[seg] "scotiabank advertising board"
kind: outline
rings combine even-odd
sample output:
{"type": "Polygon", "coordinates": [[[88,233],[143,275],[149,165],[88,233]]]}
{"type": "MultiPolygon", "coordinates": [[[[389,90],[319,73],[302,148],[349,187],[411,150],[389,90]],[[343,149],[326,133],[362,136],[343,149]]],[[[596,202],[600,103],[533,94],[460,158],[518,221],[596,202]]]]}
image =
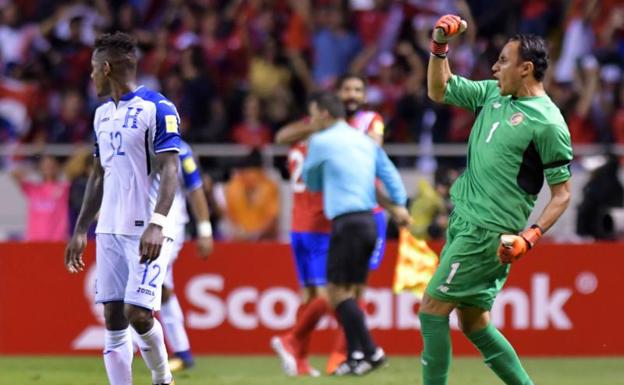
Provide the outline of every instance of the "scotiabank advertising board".
{"type": "MultiPolygon", "coordinates": [[[[623,355],[624,351],[622,278],[624,270],[624,244],[563,245],[542,244],[513,266],[508,283],[497,299],[492,314],[493,321],[522,355],[623,355]]],[[[287,331],[294,323],[299,297],[295,273],[288,245],[270,243],[244,244],[220,243],[206,262],[197,258],[193,244],[186,245],[175,265],[175,289],[182,305],[193,350],[197,353],[224,354],[269,354],[269,337],[287,331]]],[[[79,275],[68,275],[63,266],[63,245],[46,243],[34,244],[0,243],[0,354],[90,354],[102,351],[104,330],[101,305],[93,305],[94,271],[94,245],[90,244],[86,254],[87,270],[79,275]]],[[[394,295],[391,289],[397,245],[390,244],[381,268],[370,275],[370,287],[366,295],[368,303],[368,323],[377,342],[391,354],[419,354],[422,348],[417,313],[420,301],[409,293],[394,295]]],[[[318,353],[329,352],[337,324],[327,316],[321,322],[313,338],[312,351],[318,353]]],[[[457,319],[451,317],[454,354],[478,354],[457,328],[457,319]]]]}

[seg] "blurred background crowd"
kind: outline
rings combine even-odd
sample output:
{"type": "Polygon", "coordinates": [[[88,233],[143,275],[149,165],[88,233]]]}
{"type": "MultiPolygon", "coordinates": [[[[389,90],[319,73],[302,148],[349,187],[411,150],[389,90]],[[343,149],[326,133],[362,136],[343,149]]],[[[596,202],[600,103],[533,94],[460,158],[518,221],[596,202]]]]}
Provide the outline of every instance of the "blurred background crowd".
{"type": "MultiPolygon", "coordinates": [[[[160,91],[176,104],[182,118],[181,134],[190,143],[235,143],[249,147],[251,155],[225,165],[221,161],[203,157],[206,192],[211,201],[215,225],[224,222],[224,236],[233,239],[272,239],[279,235],[279,213],[286,210],[279,186],[284,173],[264,166],[263,151],[281,126],[305,114],[305,97],[311,90],[332,88],[339,76],[349,71],[368,75],[368,106],[382,114],[386,124],[386,143],[437,144],[466,143],[474,115],[453,107],[433,104],[426,96],[426,68],[431,28],[442,14],[459,14],[471,25],[466,34],[451,42],[449,58],[454,73],[479,80],[491,77],[491,67],[508,37],[518,33],[533,33],[545,37],[550,48],[551,60],[545,88],[567,119],[574,145],[595,144],[606,146],[624,143],[624,0],[613,0],[205,0],[0,0],[0,143],[7,148],[24,144],[44,145],[61,143],[80,144],[92,142],[92,115],[98,104],[89,76],[92,44],[99,33],[119,30],[134,34],[140,45],[139,83],[160,91]]],[[[432,213],[423,225],[419,219],[412,230],[426,237],[443,237],[445,219],[437,214],[448,210],[447,188],[462,165],[460,160],[436,169],[394,158],[400,166],[421,167],[430,177],[428,182],[415,181],[412,211],[420,219],[423,211],[432,213]],[[423,204],[429,194],[436,202],[423,204]]],[[[59,194],[67,194],[68,229],[79,207],[90,160],[87,151],[76,151],[66,165],[48,156],[39,159],[40,174],[65,183],[59,194]],[[59,176],[64,166],[67,177],[59,176]]],[[[579,214],[596,215],[596,205],[622,206],[622,188],[617,179],[619,158],[604,156],[597,160],[589,157],[583,166],[591,171],[585,193],[592,199],[579,214]],[[613,179],[607,191],[588,184],[606,173],[613,179]]],[[[7,158],[0,164],[12,173],[28,198],[27,173],[7,158]]],[[[596,237],[593,225],[575,229],[578,235],[596,237]]]]}

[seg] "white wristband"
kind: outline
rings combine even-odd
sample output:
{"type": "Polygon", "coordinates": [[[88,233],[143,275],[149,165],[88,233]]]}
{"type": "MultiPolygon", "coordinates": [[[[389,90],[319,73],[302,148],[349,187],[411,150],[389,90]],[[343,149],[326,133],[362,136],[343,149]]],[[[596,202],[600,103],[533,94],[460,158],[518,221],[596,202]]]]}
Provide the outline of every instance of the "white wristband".
{"type": "Polygon", "coordinates": [[[162,228],[164,228],[167,222],[167,218],[166,216],[159,213],[154,212],[151,218],[149,223],[157,225],[161,227],[162,228]]]}
{"type": "Polygon", "coordinates": [[[212,235],[212,227],[210,222],[208,221],[202,221],[197,224],[197,232],[199,237],[211,237],[212,235]]]}

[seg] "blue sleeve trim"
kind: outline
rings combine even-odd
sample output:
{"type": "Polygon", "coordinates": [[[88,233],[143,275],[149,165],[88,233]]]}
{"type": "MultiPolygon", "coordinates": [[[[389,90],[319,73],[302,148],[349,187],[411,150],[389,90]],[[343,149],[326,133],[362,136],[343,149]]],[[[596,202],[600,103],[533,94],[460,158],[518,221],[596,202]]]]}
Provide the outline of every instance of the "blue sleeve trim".
{"type": "Polygon", "coordinates": [[[179,153],[180,150],[179,149],[177,146],[170,146],[172,147],[162,148],[154,151],[156,152],[154,153],[170,152],[174,152],[179,153]]]}
{"type": "Polygon", "coordinates": [[[203,182],[200,180],[194,184],[190,185],[186,185],[185,188],[187,192],[191,192],[196,190],[202,187],[203,186],[203,182]]]}
{"type": "Polygon", "coordinates": [[[154,150],[157,153],[165,151],[170,151],[173,146],[179,153],[180,145],[180,136],[179,132],[180,120],[178,113],[173,103],[160,94],[142,87],[136,93],[140,98],[154,103],[155,109],[155,130],[153,142],[154,150]]]}
{"type": "Polygon", "coordinates": [[[180,138],[179,131],[180,119],[173,103],[163,98],[163,99],[155,103],[156,107],[156,129],[154,139],[154,146],[155,150],[159,150],[165,147],[169,147],[174,146],[180,149],[180,138]]]}
{"type": "Polygon", "coordinates": [[[202,185],[201,175],[200,174],[198,169],[195,169],[192,173],[188,173],[184,170],[184,166],[182,167],[183,173],[183,177],[186,191],[191,191],[202,185]]]}
{"type": "Polygon", "coordinates": [[[180,154],[180,159],[181,167],[185,190],[188,192],[192,191],[202,186],[202,180],[198,165],[194,158],[191,150],[186,143],[182,142],[182,146],[180,154]]]}

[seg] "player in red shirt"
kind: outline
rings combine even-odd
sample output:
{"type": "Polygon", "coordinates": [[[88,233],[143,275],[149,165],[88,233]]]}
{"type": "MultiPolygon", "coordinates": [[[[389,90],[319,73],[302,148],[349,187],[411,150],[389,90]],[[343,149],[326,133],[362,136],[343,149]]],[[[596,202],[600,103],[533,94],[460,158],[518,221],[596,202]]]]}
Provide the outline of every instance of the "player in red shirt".
{"type": "Polygon", "coordinates": [[[297,313],[297,321],[290,333],[280,336],[276,336],[271,339],[271,346],[281,358],[283,370],[288,376],[305,375],[318,376],[319,372],[310,366],[307,359],[309,341],[311,333],[322,316],[329,313],[331,309],[325,289],[327,284],[326,273],[326,260],[329,244],[331,225],[324,215],[322,193],[308,191],[301,177],[304,161],[307,154],[307,137],[316,130],[305,119],[286,126],[276,134],[276,143],[291,143],[288,159],[293,200],[291,231],[291,244],[299,282],[302,288],[302,303],[297,313]],[[294,142],[288,137],[291,130],[301,134],[294,142]]]}

